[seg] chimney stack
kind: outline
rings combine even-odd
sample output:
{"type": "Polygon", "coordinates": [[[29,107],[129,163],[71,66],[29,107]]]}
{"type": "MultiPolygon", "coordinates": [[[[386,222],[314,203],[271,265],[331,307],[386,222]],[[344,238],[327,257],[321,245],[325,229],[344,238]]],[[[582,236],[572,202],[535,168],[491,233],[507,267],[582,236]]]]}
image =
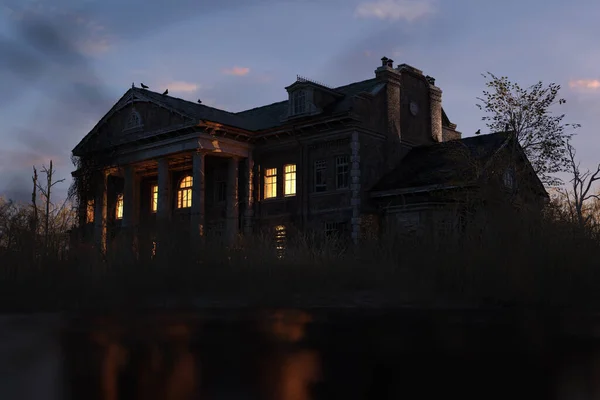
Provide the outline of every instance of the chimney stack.
{"type": "Polygon", "coordinates": [[[384,57],[381,58],[382,64],[381,66],[384,67],[387,65],[388,59],[388,58],[384,56],[384,57]]]}
{"type": "Polygon", "coordinates": [[[393,68],[393,61],[392,59],[388,59],[387,62],[387,66],[391,68],[393,68]]]}

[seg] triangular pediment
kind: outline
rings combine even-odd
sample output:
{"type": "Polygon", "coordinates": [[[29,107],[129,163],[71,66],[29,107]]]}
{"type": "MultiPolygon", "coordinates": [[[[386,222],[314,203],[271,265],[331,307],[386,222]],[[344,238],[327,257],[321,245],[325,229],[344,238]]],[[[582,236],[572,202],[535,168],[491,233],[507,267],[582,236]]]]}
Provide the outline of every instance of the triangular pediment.
{"type": "Polygon", "coordinates": [[[166,97],[152,92],[148,92],[142,89],[132,88],[126,92],[100,120],[73,150],[74,154],[88,151],[92,148],[101,148],[110,147],[111,142],[118,142],[121,137],[142,131],[149,132],[168,127],[196,121],[195,117],[170,106],[167,101],[161,101],[160,97],[166,97]]]}

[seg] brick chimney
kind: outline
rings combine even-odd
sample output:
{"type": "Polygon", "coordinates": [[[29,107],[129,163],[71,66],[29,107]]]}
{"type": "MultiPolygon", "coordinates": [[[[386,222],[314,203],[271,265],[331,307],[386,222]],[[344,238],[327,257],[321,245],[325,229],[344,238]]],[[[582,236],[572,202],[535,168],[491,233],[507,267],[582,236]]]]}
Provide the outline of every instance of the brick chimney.
{"type": "Polygon", "coordinates": [[[386,170],[392,170],[396,166],[400,159],[401,151],[401,140],[400,117],[401,113],[400,100],[401,77],[399,72],[393,68],[393,60],[383,57],[381,66],[374,71],[377,79],[386,84],[385,89],[385,128],[387,139],[384,153],[385,157],[386,170]]]}
{"type": "Polygon", "coordinates": [[[442,114],[442,91],[439,87],[435,86],[435,79],[431,77],[428,77],[429,87],[430,110],[431,126],[432,136],[434,141],[439,142],[443,142],[442,114]]]}

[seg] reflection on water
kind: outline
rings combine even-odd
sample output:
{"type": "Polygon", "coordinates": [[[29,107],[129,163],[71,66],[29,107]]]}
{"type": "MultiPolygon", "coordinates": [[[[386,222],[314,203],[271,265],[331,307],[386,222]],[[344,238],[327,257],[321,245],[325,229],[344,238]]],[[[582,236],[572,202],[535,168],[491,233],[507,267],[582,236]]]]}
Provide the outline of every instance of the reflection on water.
{"type": "Polygon", "coordinates": [[[110,400],[133,399],[238,399],[291,400],[348,399],[386,399],[448,397],[505,399],[509,398],[586,399],[600,398],[600,343],[593,335],[593,325],[580,319],[558,324],[559,318],[529,314],[426,313],[422,312],[377,314],[343,312],[311,313],[299,310],[274,310],[269,312],[210,316],[187,315],[86,317],[75,320],[50,320],[39,317],[0,319],[0,399],[87,399],[110,400]]]}

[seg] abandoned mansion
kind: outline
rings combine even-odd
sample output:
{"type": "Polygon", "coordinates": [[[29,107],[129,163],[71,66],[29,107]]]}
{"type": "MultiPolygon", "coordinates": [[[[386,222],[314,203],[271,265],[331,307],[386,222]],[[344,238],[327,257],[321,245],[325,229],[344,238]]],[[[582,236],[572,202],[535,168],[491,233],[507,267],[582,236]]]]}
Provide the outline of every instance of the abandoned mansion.
{"type": "MultiPolygon", "coordinates": [[[[300,77],[287,88],[288,100],[234,113],[132,86],[72,151],[80,163],[73,173],[79,189],[79,214],[82,238],[104,249],[121,231],[130,230],[140,242],[154,243],[160,223],[176,223],[193,241],[212,234],[232,241],[239,234],[249,234],[261,230],[292,231],[317,230],[342,234],[357,242],[370,226],[379,226],[390,218],[410,224],[425,224],[436,219],[446,203],[432,194],[454,189],[460,185],[455,176],[458,169],[448,165],[446,155],[449,143],[460,143],[488,157],[503,146],[506,136],[501,133],[463,138],[442,108],[442,92],[433,78],[406,64],[394,66],[392,60],[384,57],[373,78],[334,88],[300,77]]],[[[506,186],[514,187],[515,177],[506,172],[503,176],[506,186]]],[[[546,194],[540,182],[538,195],[546,194]]]]}

